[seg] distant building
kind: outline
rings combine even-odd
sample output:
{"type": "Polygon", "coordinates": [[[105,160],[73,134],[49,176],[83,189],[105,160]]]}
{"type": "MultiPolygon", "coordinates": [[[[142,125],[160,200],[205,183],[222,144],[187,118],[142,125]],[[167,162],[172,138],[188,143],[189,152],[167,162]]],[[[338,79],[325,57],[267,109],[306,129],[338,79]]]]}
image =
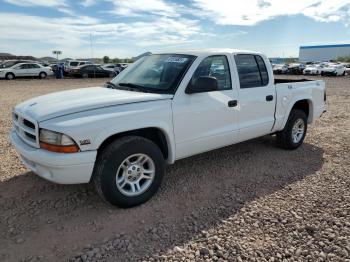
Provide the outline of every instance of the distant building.
{"type": "Polygon", "coordinates": [[[338,45],[329,45],[307,46],[301,46],[299,52],[299,60],[302,62],[325,61],[336,60],[337,58],[346,56],[350,56],[350,44],[340,44],[338,45]]]}

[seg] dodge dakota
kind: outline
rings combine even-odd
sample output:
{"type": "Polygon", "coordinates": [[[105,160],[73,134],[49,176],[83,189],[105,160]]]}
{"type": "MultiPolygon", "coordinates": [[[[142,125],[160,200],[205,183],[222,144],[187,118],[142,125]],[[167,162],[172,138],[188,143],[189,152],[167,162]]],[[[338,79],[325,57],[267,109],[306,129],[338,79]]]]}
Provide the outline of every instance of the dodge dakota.
{"type": "Polygon", "coordinates": [[[131,207],[143,203],[152,197],[160,186],[166,165],[186,157],[269,134],[276,136],[277,144],[286,149],[292,150],[297,148],[303,143],[307,130],[307,126],[320,117],[326,108],[326,94],[325,83],[321,81],[274,79],[272,67],[266,56],[257,52],[234,50],[200,50],[192,51],[154,54],[142,58],[131,65],[112,80],[103,86],[77,89],[49,94],[31,99],[16,106],[13,112],[13,129],[10,134],[11,141],[25,166],[38,175],[50,181],[63,184],[93,183],[100,196],[111,204],[123,207],[131,207]]]}

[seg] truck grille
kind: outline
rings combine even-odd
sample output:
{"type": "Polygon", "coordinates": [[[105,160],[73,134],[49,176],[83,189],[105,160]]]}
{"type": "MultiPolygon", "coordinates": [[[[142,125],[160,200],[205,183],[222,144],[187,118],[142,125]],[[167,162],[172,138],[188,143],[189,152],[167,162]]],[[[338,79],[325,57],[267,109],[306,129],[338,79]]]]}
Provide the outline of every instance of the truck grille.
{"type": "Polygon", "coordinates": [[[29,118],[24,116],[17,112],[13,112],[13,122],[14,128],[18,136],[25,142],[30,145],[34,147],[39,148],[38,129],[38,127],[35,121],[29,118]]]}

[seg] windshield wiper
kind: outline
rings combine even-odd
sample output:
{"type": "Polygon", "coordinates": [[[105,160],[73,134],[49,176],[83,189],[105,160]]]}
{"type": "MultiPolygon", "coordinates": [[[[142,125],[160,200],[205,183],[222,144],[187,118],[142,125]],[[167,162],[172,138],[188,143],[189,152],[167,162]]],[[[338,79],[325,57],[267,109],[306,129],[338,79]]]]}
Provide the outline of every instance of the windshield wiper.
{"type": "Polygon", "coordinates": [[[138,90],[142,92],[150,92],[150,90],[143,86],[131,83],[118,83],[119,86],[129,87],[130,88],[138,90]]]}

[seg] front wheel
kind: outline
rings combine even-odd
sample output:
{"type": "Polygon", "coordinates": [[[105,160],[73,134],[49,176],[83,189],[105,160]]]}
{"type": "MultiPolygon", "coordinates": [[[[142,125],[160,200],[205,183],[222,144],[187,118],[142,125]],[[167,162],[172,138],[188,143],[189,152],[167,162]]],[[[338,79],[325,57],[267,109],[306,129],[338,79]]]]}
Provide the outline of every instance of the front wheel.
{"type": "Polygon", "coordinates": [[[161,151],[158,146],[151,141],[142,137],[132,136],[128,136],[119,139],[113,142],[109,145],[100,153],[94,168],[93,181],[96,190],[103,199],[112,204],[120,207],[127,208],[139,205],[150,199],[157,191],[160,185],[165,172],[165,162],[161,151]]]}
{"type": "Polygon", "coordinates": [[[306,115],[303,111],[295,109],[294,108],[291,112],[285,127],[283,130],[277,133],[277,142],[279,146],[285,149],[293,150],[299,147],[303,142],[306,134],[307,128],[307,119],[306,115]]]}
{"type": "Polygon", "coordinates": [[[12,73],[7,73],[5,77],[6,77],[7,80],[13,80],[15,77],[16,76],[12,73]]]}
{"type": "Polygon", "coordinates": [[[41,79],[45,79],[47,76],[48,75],[44,72],[41,72],[39,75],[40,80],[41,79]]]}

